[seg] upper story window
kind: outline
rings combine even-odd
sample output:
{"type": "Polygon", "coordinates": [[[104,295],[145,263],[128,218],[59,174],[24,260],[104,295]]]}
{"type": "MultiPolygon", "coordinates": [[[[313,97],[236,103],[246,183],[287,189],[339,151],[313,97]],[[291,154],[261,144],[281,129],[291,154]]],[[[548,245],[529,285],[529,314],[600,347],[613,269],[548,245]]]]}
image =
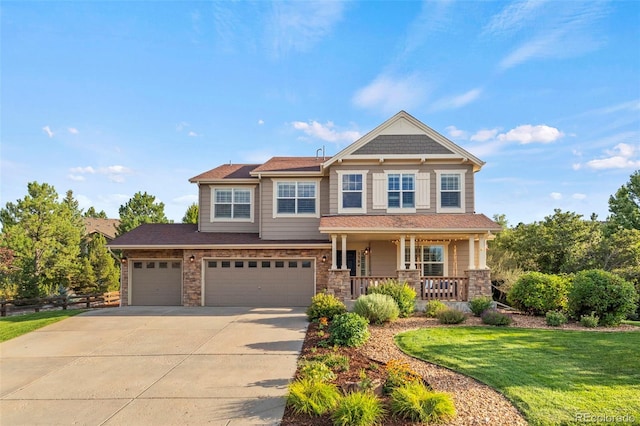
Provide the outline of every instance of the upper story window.
{"type": "Polygon", "coordinates": [[[275,187],[274,217],[279,216],[289,216],[291,215],[313,217],[318,217],[319,210],[317,193],[318,181],[274,181],[275,187]]]}
{"type": "Polygon", "coordinates": [[[415,174],[401,173],[393,173],[387,175],[388,187],[387,195],[388,199],[387,208],[415,208],[415,174]]]}
{"type": "Polygon", "coordinates": [[[226,187],[222,188],[213,188],[213,208],[212,221],[253,221],[252,206],[252,188],[235,188],[226,187]]]}
{"type": "Polygon", "coordinates": [[[338,171],[339,193],[338,213],[366,213],[366,182],[367,170],[359,171],[349,170],[338,171]]]}
{"type": "Polygon", "coordinates": [[[442,212],[465,213],[465,175],[466,171],[462,170],[436,170],[438,195],[437,196],[437,211],[442,212]]]}

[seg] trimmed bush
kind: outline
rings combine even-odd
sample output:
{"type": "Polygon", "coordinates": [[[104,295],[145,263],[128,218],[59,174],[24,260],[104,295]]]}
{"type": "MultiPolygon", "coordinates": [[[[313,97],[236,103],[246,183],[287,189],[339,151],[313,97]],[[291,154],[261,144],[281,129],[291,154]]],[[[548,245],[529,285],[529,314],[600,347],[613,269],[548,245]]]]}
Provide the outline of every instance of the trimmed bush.
{"type": "Polygon", "coordinates": [[[355,313],[348,312],[343,314],[335,316],[329,327],[330,337],[330,343],[342,346],[358,347],[368,340],[367,339],[371,336],[368,330],[368,320],[355,313]]]}
{"type": "Polygon", "coordinates": [[[545,316],[547,325],[557,327],[567,323],[568,321],[566,315],[561,312],[557,311],[548,311],[545,316]]]}
{"type": "Polygon", "coordinates": [[[309,307],[306,312],[309,321],[316,321],[323,317],[331,320],[335,316],[346,312],[347,310],[345,304],[334,296],[326,293],[319,293],[312,297],[311,305],[309,307]]]}
{"type": "Polygon", "coordinates": [[[464,313],[458,310],[454,309],[447,308],[447,309],[442,311],[437,314],[437,317],[440,323],[445,324],[459,324],[466,321],[467,317],[464,313]]]}
{"type": "Polygon", "coordinates": [[[359,315],[367,319],[370,323],[381,324],[385,322],[397,320],[399,313],[399,309],[397,304],[392,297],[384,294],[368,294],[359,297],[354,304],[353,311],[359,315]]]}
{"type": "Polygon", "coordinates": [[[339,401],[337,406],[331,417],[334,425],[343,426],[372,426],[380,423],[384,414],[384,409],[382,403],[373,393],[367,392],[353,392],[345,396],[339,401]]]}
{"type": "Polygon", "coordinates": [[[400,417],[407,419],[413,422],[428,423],[433,423],[451,420],[455,417],[456,412],[453,400],[449,394],[441,392],[433,392],[422,383],[418,382],[413,382],[397,388],[391,393],[391,410],[394,415],[400,417]]]}
{"type": "Polygon", "coordinates": [[[480,317],[484,311],[491,308],[493,304],[492,298],[485,296],[480,296],[482,297],[477,297],[468,302],[469,307],[474,316],[480,317]]]}
{"type": "Polygon", "coordinates": [[[324,363],[320,361],[313,360],[311,361],[301,361],[299,367],[299,373],[301,377],[307,379],[311,379],[315,381],[323,381],[325,382],[334,380],[336,377],[336,375],[329,366],[324,363]]]}
{"type": "Polygon", "coordinates": [[[448,309],[448,306],[442,302],[437,300],[431,300],[426,303],[424,311],[426,316],[432,318],[438,317],[437,316],[437,314],[442,311],[448,309]]]}
{"type": "Polygon", "coordinates": [[[408,317],[413,314],[415,307],[415,299],[417,294],[416,291],[405,282],[400,283],[395,280],[387,280],[380,285],[368,287],[368,294],[385,294],[392,297],[397,304],[400,311],[400,317],[408,317]]]}
{"type": "Polygon", "coordinates": [[[292,382],[289,386],[289,392],[287,398],[287,403],[295,413],[301,413],[311,415],[321,415],[335,408],[341,396],[340,392],[334,384],[327,383],[310,379],[304,379],[292,382]]]}
{"type": "Polygon", "coordinates": [[[327,354],[317,355],[309,358],[309,360],[316,361],[320,362],[326,365],[334,371],[348,371],[350,367],[350,360],[349,356],[345,355],[341,355],[334,353],[325,353],[327,354]]]}
{"type": "Polygon", "coordinates": [[[545,274],[537,272],[530,272],[521,276],[515,283],[507,295],[507,299],[510,304],[521,311],[536,315],[544,315],[546,312],[554,310],[563,310],[567,305],[567,297],[569,289],[569,280],[563,276],[545,274]]]}
{"type": "Polygon", "coordinates": [[[633,285],[615,274],[601,270],[586,270],[574,274],[572,289],[569,293],[569,311],[575,319],[592,313],[599,318],[600,325],[607,326],[618,325],[627,315],[632,313],[635,309],[638,296],[633,285]]]}
{"type": "Polygon", "coordinates": [[[482,313],[481,318],[483,323],[488,325],[499,326],[509,326],[512,322],[512,318],[508,315],[504,313],[498,311],[494,309],[487,309],[482,313]]]}
{"type": "Polygon", "coordinates": [[[594,328],[598,326],[600,319],[600,318],[593,313],[589,314],[591,315],[585,315],[581,316],[580,320],[580,324],[585,327],[590,328],[594,328]]]}

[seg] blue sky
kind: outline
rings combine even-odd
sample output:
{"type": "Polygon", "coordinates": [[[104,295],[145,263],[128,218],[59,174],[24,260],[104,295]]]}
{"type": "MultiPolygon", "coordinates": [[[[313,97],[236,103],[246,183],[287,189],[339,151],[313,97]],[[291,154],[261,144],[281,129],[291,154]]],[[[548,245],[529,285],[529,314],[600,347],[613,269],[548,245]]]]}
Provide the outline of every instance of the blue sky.
{"type": "Polygon", "coordinates": [[[60,194],[71,188],[83,208],[94,206],[117,218],[119,207],[138,191],[146,191],[165,203],[167,216],[179,222],[189,204],[196,201],[197,188],[187,179],[224,163],[256,163],[277,155],[313,155],[324,145],[329,156],[403,109],[488,163],[476,176],[476,209],[489,216],[502,212],[512,224],[542,219],[556,208],[606,218],[609,198],[640,166],[640,1],[419,2],[300,2],[57,2],[3,1],[0,6],[1,32],[1,203],[24,197],[28,181],[50,182],[60,194]]]}

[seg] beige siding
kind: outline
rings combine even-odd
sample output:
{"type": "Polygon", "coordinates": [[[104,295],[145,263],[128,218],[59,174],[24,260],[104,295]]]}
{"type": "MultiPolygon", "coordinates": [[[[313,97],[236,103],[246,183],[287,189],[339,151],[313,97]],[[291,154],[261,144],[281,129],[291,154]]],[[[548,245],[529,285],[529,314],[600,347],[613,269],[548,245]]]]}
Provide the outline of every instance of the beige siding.
{"type": "Polygon", "coordinates": [[[396,276],[397,267],[396,258],[397,249],[395,245],[389,241],[372,241],[370,245],[371,251],[370,255],[371,269],[371,276],[389,276],[391,277],[396,276]]]}
{"type": "MultiPolygon", "coordinates": [[[[212,208],[211,200],[212,194],[212,190],[210,185],[202,184],[199,189],[199,201],[200,231],[205,232],[219,232],[242,233],[255,233],[259,232],[259,212],[260,208],[259,191],[259,187],[256,185],[253,193],[253,215],[254,219],[253,223],[249,222],[236,222],[232,221],[226,222],[211,222],[212,208]]],[[[235,187],[241,187],[241,185],[232,185],[235,187]]]]}
{"type": "Polygon", "coordinates": [[[469,257],[468,240],[460,240],[458,241],[454,241],[449,245],[448,258],[448,272],[449,276],[454,276],[454,258],[455,260],[454,251],[454,246],[456,247],[455,251],[457,254],[457,276],[464,276],[464,271],[468,270],[468,261],[469,257]]]}
{"type": "MultiPolygon", "coordinates": [[[[262,223],[261,238],[268,240],[306,239],[329,240],[328,236],[320,233],[318,230],[320,219],[319,217],[292,217],[294,216],[273,218],[273,207],[274,183],[272,179],[265,179],[261,180],[262,190],[262,210],[261,217],[262,223]]],[[[329,205],[328,201],[329,193],[329,179],[325,176],[321,181],[319,187],[319,197],[318,202],[321,216],[329,213],[329,205]]],[[[290,180],[297,180],[293,178],[290,180]]]]}

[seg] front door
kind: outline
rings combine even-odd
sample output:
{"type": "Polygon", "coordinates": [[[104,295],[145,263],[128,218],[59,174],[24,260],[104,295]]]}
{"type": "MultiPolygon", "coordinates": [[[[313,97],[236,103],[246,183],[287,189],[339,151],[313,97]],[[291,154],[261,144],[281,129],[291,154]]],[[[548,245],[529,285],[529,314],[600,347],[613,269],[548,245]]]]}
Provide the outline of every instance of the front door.
{"type": "MultiPolygon", "coordinates": [[[[357,276],[357,271],[356,250],[347,250],[346,260],[347,264],[347,267],[350,271],[350,276],[357,276]]],[[[342,263],[342,251],[337,251],[337,257],[336,255],[337,263],[337,267],[341,269],[342,263]]]]}

